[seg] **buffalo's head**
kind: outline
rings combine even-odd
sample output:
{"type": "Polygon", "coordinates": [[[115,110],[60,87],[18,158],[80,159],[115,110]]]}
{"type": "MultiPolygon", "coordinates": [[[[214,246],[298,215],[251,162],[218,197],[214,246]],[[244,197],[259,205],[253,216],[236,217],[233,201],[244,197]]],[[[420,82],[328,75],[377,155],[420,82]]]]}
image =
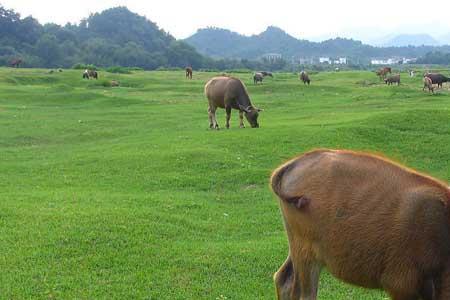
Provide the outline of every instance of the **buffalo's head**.
{"type": "Polygon", "coordinates": [[[259,128],[259,125],[257,120],[259,115],[259,112],[263,110],[260,109],[252,106],[245,107],[241,105],[240,104],[240,108],[243,112],[244,111],[246,117],[252,128],[259,128]]]}

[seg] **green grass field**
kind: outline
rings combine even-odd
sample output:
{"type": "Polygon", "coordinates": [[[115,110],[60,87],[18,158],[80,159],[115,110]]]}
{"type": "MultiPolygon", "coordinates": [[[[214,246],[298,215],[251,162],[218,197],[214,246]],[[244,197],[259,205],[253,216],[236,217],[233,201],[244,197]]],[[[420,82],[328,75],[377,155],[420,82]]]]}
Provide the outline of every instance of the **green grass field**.
{"type": "MultiPolygon", "coordinates": [[[[238,129],[238,112],[232,113],[231,130],[209,131],[206,100],[203,95],[203,85],[214,73],[195,73],[192,81],[185,80],[183,72],[136,72],[130,75],[120,75],[101,72],[99,81],[81,80],[81,71],[65,70],[61,73],[48,74],[48,69],[0,69],[0,299],[275,299],[272,274],[282,265],[288,253],[288,246],[277,202],[267,185],[271,171],[285,160],[310,149],[321,147],[354,149],[382,153],[400,162],[446,181],[450,180],[450,96],[448,90],[440,90],[435,96],[422,91],[422,77],[408,78],[404,72],[400,87],[383,85],[371,72],[320,73],[311,75],[312,86],[303,86],[295,74],[277,74],[260,86],[253,86],[250,74],[236,74],[247,83],[252,102],[265,110],[259,118],[260,129],[238,129]],[[112,78],[121,81],[120,88],[103,87],[112,78]]],[[[388,299],[382,292],[363,290],[337,281],[324,271],[321,276],[319,299],[388,299]]],[[[217,113],[220,124],[224,129],[225,116],[223,109],[217,113]]]]}

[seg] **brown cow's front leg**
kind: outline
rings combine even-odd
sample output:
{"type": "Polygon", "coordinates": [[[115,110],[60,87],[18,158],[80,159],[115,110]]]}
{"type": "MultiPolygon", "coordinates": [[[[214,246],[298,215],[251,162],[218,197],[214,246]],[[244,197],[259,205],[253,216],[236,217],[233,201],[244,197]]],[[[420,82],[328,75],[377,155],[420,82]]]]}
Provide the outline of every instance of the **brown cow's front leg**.
{"type": "Polygon", "coordinates": [[[239,124],[240,128],[245,128],[243,118],[244,120],[243,111],[240,110],[239,112],[240,126],[239,124]]]}
{"type": "Polygon", "coordinates": [[[417,295],[413,294],[403,293],[389,293],[391,297],[392,300],[417,300],[419,299],[417,295]]]}
{"type": "Polygon", "coordinates": [[[299,273],[299,280],[301,288],[301,300],[316,300],[317,298],[318,289],[320,272],[320,266],[317,262],[311,261],[303,262],[299,268],[298,275],[299,273]]]}
{"type": "Polygon", "coordinates": [[[276,288],[277,298],[279,300],[284,300],[299,299],[300,293],[300,288],[299,284],[294,284],[295,280],[294,268],[290,255],[286,260],[279,270],[274,274],[274,280],[276,288]],[[293,291],[294,285],[298,290],[293,291]],[[294,295],[297,297],[295,299],[294,295]]]}
{"type": "Polygon", "coordinates": [[[435,290],[434,281],[431,279],[427,280],[425,280],[425,281],[422,286],[422,287],[419,292],[420,296],[422,300],[435,300],[436,298],[436,294],[435,290]]]}
{"type": "Polygon", "coordinates": [[[283,265],[274,276],[274,281],[275,281],[278,300],[316,300],[317,298],[320,270],[320,265],[313,261],[304,261],[294,264],[290,255],[283,265]]]}
{"type": "Polygon", "coordinates": [[[228,130],[230,126],[229,121],[230,123],[231,113],[231,107],[226,107],[226,127],[228,130]]]}

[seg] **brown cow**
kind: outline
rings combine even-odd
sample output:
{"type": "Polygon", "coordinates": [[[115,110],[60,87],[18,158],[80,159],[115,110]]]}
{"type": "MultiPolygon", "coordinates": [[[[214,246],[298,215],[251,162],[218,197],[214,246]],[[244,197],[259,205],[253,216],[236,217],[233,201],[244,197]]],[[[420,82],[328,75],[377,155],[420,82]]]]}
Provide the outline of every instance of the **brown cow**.
{"type": "Polygon", "coordinates": [[[434,95],[434,89],[432,81],[430,78],[425,76],[423,79],[424,87],[423,85],[423,90],[424,92],[425,88],[428,88],[428,91],[433,93],[434,95]]]}
{"type": "Polygon", "coordinates": [[[379,76],[380,80],[386,79],[385,78],[388,73],[390,74],[392,73],[392,69],[389,67],[385,67],[383,68],[382,68],[377,71],[376,72],[377,76],[379,76]]]}
{"type": "Polygon", "coordinates": [[[321,268],[326,267],[331,274],[345,282],[367,288],[383,289],[395,300],[416,300],[420,297],[425,300],[450,300],[450,227],[449,214],[450,188],[444,183],[376,155],[342,150],[315,150],[287,162],[274,171],[271,178],[271,187],[280,200],[280,205],[289,242],[289,256],[274,277],[278,299],[283,300],[316,299],[321,268]]]}
{"type": "Polygon", "coordinates": [[[192,67],[186,67],[185,71],[186,75],[186,78],[191,79],[192,79],[193,75],[193,71],[192,67]]]}
{"type": "Polygon", "coordinates": [[[215,77],[206,83],[205,88],[205,94],[208,99],[209,105],[208,112],[209,116],[210,128],[219,129],[215,114],[217,107],[224,108],[226,111],[226,128],[229,129],[229,122],[231,115],[231,110],[235,109],[239,110],[240,123],[240,127],[244,129],[243,116],[243,112],[245,115],[252,128],[260,127],[257,120],[259,113],[262,110],[253,106],[248,95],[247,89],[242,81],[237,78],[226,76],[218,76],[220,77],[215,77]]]}
{"type": "Polygon", "coordinates": [[[308,75],[305,71],[302,71],[300,74],[300,80],[305,84],[311,85],[310,84],[310,79],[308,75]]]}
{"type": "Polygon", "coordinates": [[[20,64],[24,63],[23,62],[22,59],[15,59],[11,61],[10,64],[11,67],[19,68],[20,64]]]}

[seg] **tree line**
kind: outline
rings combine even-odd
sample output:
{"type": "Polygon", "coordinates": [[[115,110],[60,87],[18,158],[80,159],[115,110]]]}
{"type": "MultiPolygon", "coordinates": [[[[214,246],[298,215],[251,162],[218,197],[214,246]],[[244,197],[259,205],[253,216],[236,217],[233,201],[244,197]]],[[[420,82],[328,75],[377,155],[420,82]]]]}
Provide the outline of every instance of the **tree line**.
{"type": "MultiPolygon", "coordinates": [[[[75,24],[68,23],[63,26],[51,23],[42,25],[31,16],[22,18],[19,13],[0,5],[0,65],[8,65],[15,59],[21,59],[24,67],[61,68],[69,68],[75,65],[94,65],[100,67],[110,67],[114,66],[135,67],[151,70],[162,68],[183,68],[190,65],[195,69],[226,70],[248,69],[253,70],[286,70],[293,71],[302,67],[284,59],[254,59],[244,58],[240,59],[228,58],[214,59],[198,52],[195,48],[184,41],[177,40],[154,23],[144,17],[130,11],[125,7],[112,8],[99,13],[95,13],[75,24]]],[[[345,40],[334,40],[323,44],[324,49],[333,48],[350,48],[356,42],[345,40]]],[[[441,59],[436,59],[436,54],[426,54],[423,61],[436,61],[449,63],[449,54],[440,55],[441,59]]],[[[264,44],[272,44],[271,40],[276,38],[280,33],[272,29],[264,38],[264,44]]],[[[283,35],[283,44],[286,49],[292,42],[287,35],[283,35]]]]}

